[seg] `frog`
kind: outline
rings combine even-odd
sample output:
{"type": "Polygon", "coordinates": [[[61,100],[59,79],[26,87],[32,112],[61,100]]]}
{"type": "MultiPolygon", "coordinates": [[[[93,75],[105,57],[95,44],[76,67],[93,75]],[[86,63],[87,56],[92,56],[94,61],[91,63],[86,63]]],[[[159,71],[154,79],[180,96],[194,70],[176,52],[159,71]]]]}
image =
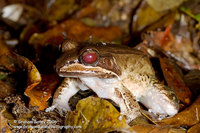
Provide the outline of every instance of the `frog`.
{"type": "Polygon", "coordinates": [[[156,76],[155,71],[150,61],[149,56],[138,50],[127,46],[111,44],[102,42],[97,43],[85,42],[78,42],[68,39],[63,42],[60,48],[63,54],[56,60],[55,70],[60,77],[65,77],[61,84],[56,90],[53,97],[53,101],[51,106],[45,110],[48,112],[56,109],[61,113],[65,113],[71,110],[69,103],[70,98],[76,94],[80,90],[84,91],[87,90],[91,90],[100,98],[105,99],[109,99],[118,105],[120,109],[120,113],[126,118],[127,124],[139,116],[141,116],[141,108],[140,104],[146,107],[149,111],[158,116],[171,117],[178,113],[179,109],[179,100],[178,100],[175,92],[169,87],[160,82],[156,76]]]}

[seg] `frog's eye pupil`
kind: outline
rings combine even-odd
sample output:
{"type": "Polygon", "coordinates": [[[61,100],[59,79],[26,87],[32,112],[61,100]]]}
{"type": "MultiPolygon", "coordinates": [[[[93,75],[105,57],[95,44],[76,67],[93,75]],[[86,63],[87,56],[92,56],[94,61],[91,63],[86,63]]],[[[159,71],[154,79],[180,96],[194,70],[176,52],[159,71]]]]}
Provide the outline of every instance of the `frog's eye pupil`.
{"type": "Polygon", "coordinates": [[[84,54],[82,58],[84,62],[88,64],[92,64],[92,63],[96,62],[96,61],[98,57],[97,53],[93,52],[89,52],[85,54],[84,54]]]}

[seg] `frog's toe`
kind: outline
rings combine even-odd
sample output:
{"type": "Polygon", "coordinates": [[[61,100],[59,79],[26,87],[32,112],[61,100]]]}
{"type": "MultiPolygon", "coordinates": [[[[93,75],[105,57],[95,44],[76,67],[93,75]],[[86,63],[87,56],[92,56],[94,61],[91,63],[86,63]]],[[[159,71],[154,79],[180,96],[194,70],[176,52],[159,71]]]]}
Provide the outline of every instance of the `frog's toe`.
{"type": "Polygon", "coordinates": [[[60,112],[64,112],[71,111],[71,109],[69,105],[68,100],[64,101],[61,101],[55,100],[53,104],[53,108],[54,107],[60,112]]]}
{"type": "Polygon", "coordinates": [[[120,112],[125,118],[127,123],[129,123],[136,118],[142,115],[141,114],[141,113],[137,111],[133,110],[132,111],[128,111],[120,112]]]}
{"type": "Polygon", "coordinates": [[[63,99],[59,97],[58,98],[53,100],[53,102],[52,106],[51,106],[44,111],[48,112],[52,111],[56,109],[57,109],[60,114],[66,113],[67,111],[71,111],[71,109],[68,102],[70,101],[67,99],[63,99]]]}
{"type": "Polygon", "coordinates": [[[175,106],[172,104],[167,104],[166,107],[166,111],[165,109],[166,114],[170,115],[168,116],[173,116],[178,113],[179,109],[175,106]]]}
{"type": "Polygon", "coordinates": [[[49,112],[53,111],[56,107],[56,105],[52,105],[54,106],[51,106],[45,109],[45,112],[49,112]]]}
{"type": "Polygon", "coordinates": [[[56,110],[60,115],[64,115],[67,111],[71,111],[70,107],[69,107],[68,103],[62,104],[58,103],[60,104],[55,104],[51,106],[44,111],[49,112],[56,110]]]}

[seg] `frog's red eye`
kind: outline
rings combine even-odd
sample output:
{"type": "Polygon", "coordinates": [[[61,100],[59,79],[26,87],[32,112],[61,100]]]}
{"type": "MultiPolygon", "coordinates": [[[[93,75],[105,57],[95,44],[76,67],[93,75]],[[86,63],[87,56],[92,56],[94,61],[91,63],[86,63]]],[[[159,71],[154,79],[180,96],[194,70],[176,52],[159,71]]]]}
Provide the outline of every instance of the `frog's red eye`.
{"type": "Polygon", "coordinates": [[[96,51],[92,50],[89,50],[85,52],[82,54],[82,60],[84,64],[93,64],[97,62],[98,58],[98,53],[96,51]]]}

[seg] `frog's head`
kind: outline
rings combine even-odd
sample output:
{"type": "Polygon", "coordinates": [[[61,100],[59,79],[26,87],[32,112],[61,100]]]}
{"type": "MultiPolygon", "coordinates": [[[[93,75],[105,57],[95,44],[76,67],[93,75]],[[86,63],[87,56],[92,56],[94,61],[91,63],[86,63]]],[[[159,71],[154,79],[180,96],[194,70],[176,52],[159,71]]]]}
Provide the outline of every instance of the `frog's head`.
{"type": "Polygon", "coordinates": [[[70,40],[66,40],[61,44],[60,48],[62,52],[62,54],[60,58],[56,61],[56,66],[55,64],[56,72],[62,77],[99,77],[106,78],[115,77],[116,75],[120,75],[120,71],[115,61],[115,59],[112,55],[111,48],[109,48],[108,44],[102,43],[95,44],[85,43],[78,43],[74,41],[70,40]]]}

